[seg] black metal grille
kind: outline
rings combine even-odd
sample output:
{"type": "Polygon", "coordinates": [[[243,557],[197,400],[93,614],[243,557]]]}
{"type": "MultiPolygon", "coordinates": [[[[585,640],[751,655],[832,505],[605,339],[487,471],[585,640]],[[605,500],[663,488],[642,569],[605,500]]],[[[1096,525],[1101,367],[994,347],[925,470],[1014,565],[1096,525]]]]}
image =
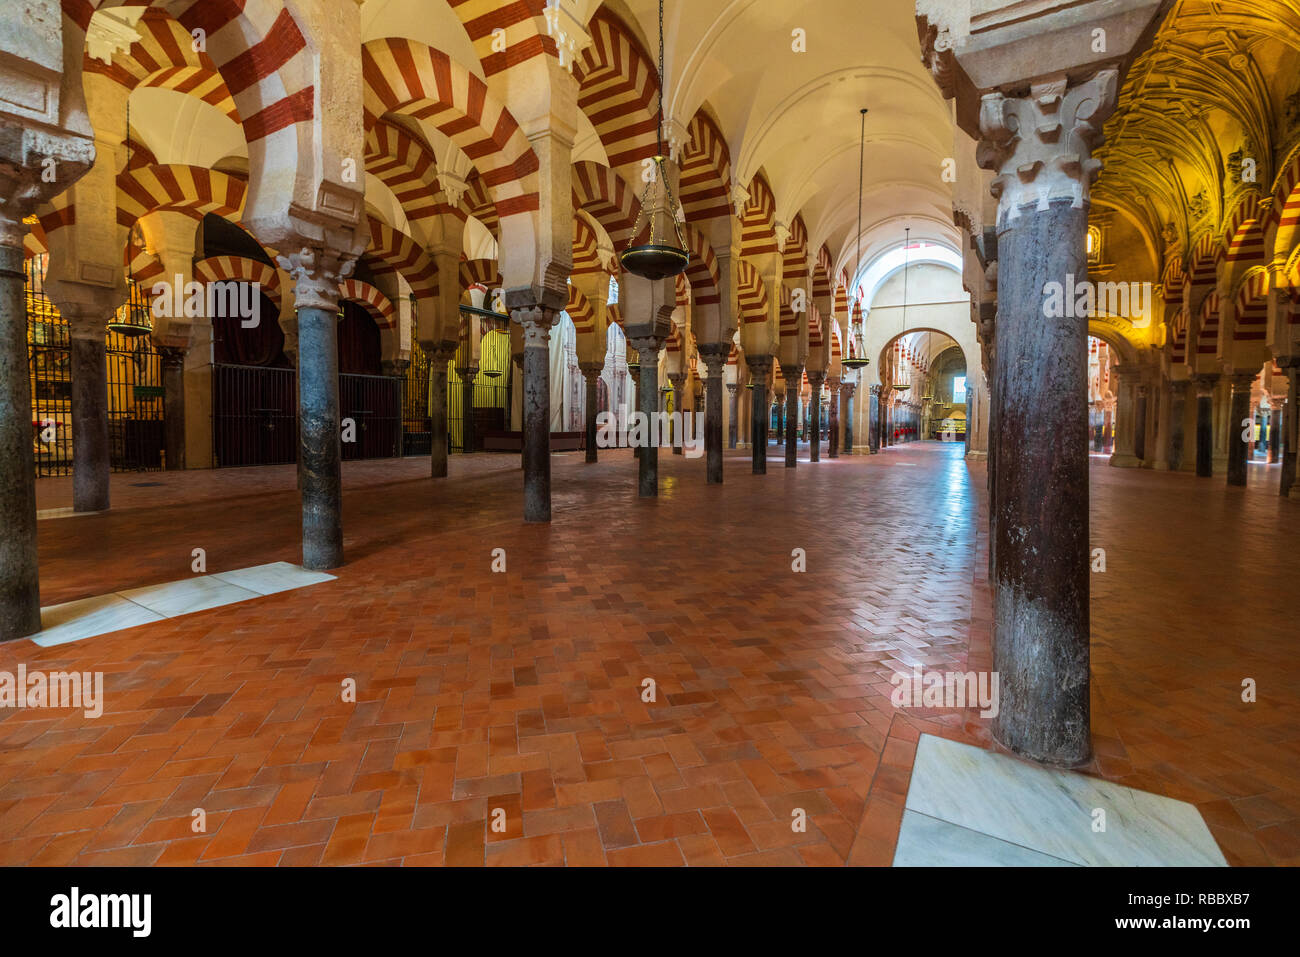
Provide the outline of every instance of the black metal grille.
{"type": "Polygon", "coordinates": [[[298,433],[296,372],[292,369],[248,366],[214,365],[213,370],[213,447],[214,467],[232,467],[294,463],[297,459],[298,433]]]}
{"type": "MultiPolygon", "coordinates": [[[[71,475],[73,460],[71,417],[71,329],[44,292],[45,255],[39,254],[28,259],[25,267],[29,368],[31,378],[33,445],[37,477],[71,475]]],[[[161,469],[165,412],[161,358],[149,336],[128,337],[115,332],[106,332],[107,399],[110,445],[110,463],[113,471],[141,471],[161,469]]],[[[143,290],[131,280],[129,301],[119,313],[119,318],[130,316],[148,326],[148,302],[143,290]]]]}
{"type": "MultiPolygon", "coordinates": [[[[472,410],[476,451],[482,451],[485,434],[490,431],[500,431],[506,428],[510,397],[509,389],[510,343],[508,332],[493,329],[482,338],[480,352],[480,369],[472,388],[472,410]]],[[[453,451],[464,452],[464,431],[465,417],[463,384],[453,368],[448,371],[448,411],[450,446],[453,451]]]]}
{"type": "Polygon", "coordinates": [[[343,441],[341,457],[345,460],[396,457],[402,454],[403,416],[402,380],[395,377],[351,374],[339,375],[340,420],[351,419],[355,426],[355,441],[343,441]]]}

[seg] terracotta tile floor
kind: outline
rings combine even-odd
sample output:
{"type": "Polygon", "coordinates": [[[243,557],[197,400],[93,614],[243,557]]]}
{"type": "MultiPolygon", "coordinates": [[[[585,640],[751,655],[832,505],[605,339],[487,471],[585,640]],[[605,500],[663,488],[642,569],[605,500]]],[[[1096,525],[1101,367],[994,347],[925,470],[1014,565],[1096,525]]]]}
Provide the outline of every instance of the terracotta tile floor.
{"type": "MultiPolygon", "coordinates": [[[[919,445],[750,476],[745,455],[729,454],[726,486],[706,487],[703,461],[662,455],[663,495],[654,503],[635,500],[635,464],[625,451],[586,467],[575,454],[554,457],[554,523],[525,527],[515,456],[454,457],[449,481],[430,483],[421,460],[345,465],[346,564],[335,581],[42,651],[25,640],[0,647],[0,669],[103,670],[108,702],[98,721],[74,711],[0,711],[0,864],[823,864],[891,862],[917,740],[922,731],[990,746],[988,731],[974,712],[895,712],[888,700],[894,669],[988,667],[990,631],[981,467],[968,468],[956,446],[919,445]],[[491,573],[492,549],[506,549],[507,572],[491,573]],[[806,549],[807,573],[791,572],[792,549],[806,549]],[[340,700],[345,678],[356,679],[357,703],[340,700]],[[206,832],[191,831],[193,809],[206,811],[206,832]],[[656,701],[642,701],[642,679],[655,679],[656,701]],[[794,809],[807,813],[807,832],[791,830],[794,809]]],[[[1198,803],[1232,863],[1295,863],[1300,856],[1300,788],[1293,599],[1300,507],[1262,486],[1228,492],[1222,481],[1093,467],[1093,542],[1107,549],[1108,572],[1093,576],[1095,773],[1198,803]],[[1258,681],[1259,703],[1240,703],[1241,678],[1258,681]]],[[[43,604],[188,577],[193,547],[205,547],[211,572],[300,557],[293,469],[115,476],[113,513],[40,522],[43,604]]],[[[68,480],[41,482],[40,508],[68,505],[68,480]]]]}

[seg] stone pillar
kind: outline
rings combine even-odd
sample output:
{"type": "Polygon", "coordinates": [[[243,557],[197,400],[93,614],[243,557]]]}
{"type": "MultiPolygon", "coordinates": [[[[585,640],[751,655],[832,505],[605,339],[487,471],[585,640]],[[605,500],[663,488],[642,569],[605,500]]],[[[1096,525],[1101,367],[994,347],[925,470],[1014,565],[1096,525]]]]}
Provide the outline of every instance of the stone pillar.
{"type": "Polygon", "coordinates": [[[1196,473],[1198,477],[1211,477],[1213,473],[1213,412],[1214,388],[1218,378],[1218,374],[1202,374],[1194,377],[1197,401],[1196,436],[1196,473]]]}
{"type": "Polygon", "coordinates": [[[782,367],[785,374],[785,467],[794,469],[797,464],[798,431],[799,427],[800,389],[802,382],[803,366],[782,367]]]}
{"type": "MultiPolygon", "coordinates": [[[[37,524],[35,502],[35,467],[33,451],[31,385],[28,354],[23,239],[27,229],[20,214],[9,220],[7,205],[0,205],[0,529],[0,642],[27,636],[41,630],[37,550],[37,524]]],[[[0,172],[0,186],[8,192],[11,186],[0,172]]]]}
{"type": "Polygon", "coordinates": [[[843,404],[844,426],[844,434],[843,451],[846,455],[853,453],[853,415],[854,411],[853,400],[856,383],[850,382],[843,382],[841,386],[841,395],[843,404]]]}
{"type": "Polygon", "coordinates": [[[1281,472],[1279,484],[1279,496],[1289,497],[1297,484],[1297,446],[1300,439],[1300,419],[1297,414],[1300,410],[1300,397],[1297,393],[1300,377],[1300,357],[1290,357],[1282,363],[1288,378],[1289,386],[1285,405],[1282,411],[1282,429],[1281,472]]]}
{"type": "Polygon", "coordinates": [[[1269,464],[1274,464],[1280,461],[1279,447],[1281,443],[1281,422],[1282,418],[1280,406],[1274,405],[1270,412],[1268,422],[1268,453],[1267,460],[1269,464]]]}
{"type": "Polygon", "coordinates": [[[1141,466],[1136,452],[1137,421],[1135,407],[1135,392],[1137,388],[1137,370],[1130,366],[1116,368],[1116,386],[1117,420],[1115,426],[1115,438],[1114,451],[1109,463],[1113,467],[1134,468],[1141,466]]]}
{"type": "Polygon", "coordinates": [[[599,363],[580,363],[580,368],[584,376],[586,385],[585,410],[586,439],[585,462],[589,464],[598,462],[597,443],[598,434],[597,421],[598,385],[603,367],[603,362],[599,363]]]}
{"type": "Polygon", "coordinates": [[[777,418],[776,425],[778,442],[783,444],[785,440],[786,430],[786,397],[788,393],[788,385],[783,392],[775,395],[774,400],[777,418]]]}
{"type": "Polygon", "coordinates": [[[1048,283],[1063,289],[1069,275],[1087,278],[1086,236],[1090,186],[1101,165],[1089,155],[1100,143],[1102,125],[1117,100],[1118,73],[1108,68],[1071,83],[1064,74],[1031,84],[1027,96],[1008,98],[997,92],[985,94],[980,105],[981,165],[994,170],[993,192],[998,198],[998,311],[996,327],[998,430],[992,437],[997,447],[994,668],[1001,680],[1000,710],[993,723],[994,738],[1013,752],[1050,765],[1075,766],[1090,758],[1087,386],[1087,318],[1069,315],[1044,319],[1048,283]]]}
{"type": "Polygon", "coordinates": [[[1228,485],[1244,487],[1247,483],[1247,463],[1250,446],[1254,436],[1254,423],[1251,414],[1251,390],[1256,373],[1240,373],[1230,376],[1231,388],[1228,437],[1229,453],[1227,480],[1228,485]]]}
{"type": "Polygon", "coordinates": [[[679,418],[680,426],[673,429],[672,440],[672,455],[683,455],[683,444],[682,433],[687,427],[687,406],[685,387],[687,376],[683,373],[676,373],[667,375],[673,391],[673,407],[679,418]]]}
{"type": "Polygon", "coordinates": [[[638,475],[638,496],[644,498],[658,496],[658,442],[655,435],[659,398],[658,377],[657,373],[659,354],[664,341],[656,336],[628,338],[629,344],[637,350],[640,359],[641,375],[638,393],[638,410],[644,418],[645,442],[640,447],[638,475]]]}
{"type": "Polygon", "coordinates": [[[524,520],[531,523],[550,522],[551,513],[549,338],[551,329],[558,321],[559,311],[544,305],[535,304],[511,309],[512,319],[522,325],[524,336],[523,466],[524,470],[524,520]]]}
{"type": "Polygon", "coordinates": [[[739,415],[738,392],[739,386],[735,383],[730,383],[726,386],[729,397],[729,415],[728,438],[728,449],[737,449],[738,439],[738,421],[739,415]]]}
{"type": "Polygon", "coordinates": [[[1168,451],[1167,468],[1172,471],[1178,470],[1182,464],[1185,448],[1185,431],[1186,403],[1189,381],[1171,381],[1169,385],[1168,414],[1168,434],[1167,445],[1168,451]]]}
{"type": "Polygon", "coordinates": [[[298,333],[298,373],[303,567],[323,571],[343,564],[341,449],[337,339],[337,322],[340,280],[350,274],[353,265],[331,250],[304,248],[300,253],[280,257],[280,264],[293,279],[298,333]]]}
{"type": "MultiPolygon", "coordinates": [[[[640,411],[640,386],[641,376],[639,362],[639,357],[637,365],[628,365],[629,375],[633,383],[633,413],[640,411]]],[[[639,459],[642,451],[641,447],[637,446],[632,449],[634,458],[639,459]]],[[[630,428],[630,423],[625,428],[630,428]]]]}
{"type": "Polygon", "coordinates": [[[167,471],[182,471],[186,469],[185,452],[185,384],[184,379],[185,349],[159,346],[158,350],[161,357],[164,394],[164,462],[167,471]]]}
{"type": "Polygon", "coordinates": [[[810,416],[809,430],[810,462],[819,462],[820,458],[821,402],[821,390],[826,377],[824,372],[808,372],[810,387],[810,404],[809,408],[810,416]]]}
{"type": "Polygon", "coordinates": [[[448,416],[448,365],[457,350],[457,343],[453,340],[447,340],[432,348],[426,349],[429,365],[429,394],[431,453],[431,478],[445,478],[448,473],[449,443],[448,416]]]}
{"type": "Polygon", "coordinates": [[[752,474],[766,474],[766,465],[768,438],[768,425],[770,414],[768,396],[768,375],[772,365],[772,356],[754,355],[746,357],[753,381],[752,398],[752,419],[751,423],[752,439],[752,474]]]}
{"type": "Polygon", "coordinates": [[[1137,384],[1136,389],[1136,394],[1134,422],[1134,455],[1140,465],[1145,464],[1146,456],[1148,420],[1148,387],[1144,384],[1137,384]]]}
{"type": "Polygon", "coordinates": [[[870,385],[868,390],[867,430],[867,444],[869,453],[876,454],[880,451],[881,443],[881,388],[880,384],[870,385]]]}
{"type": "Polygon", "coordinates": [[[71,413],[74,456],[73,471],[73,507],[76,512],[93,512],[107,510],[110,506],[110,483],[111,469],[109,440],[105,322],[83,321],[68,316],[72,327],[71,348],[71,413]]]}
{"type": "MultiPolygon", "coordinates": [[[[730,343],[700,345],[698,349],[706,368],[705,420],[704,433],[706,460],[706,484],[721,484],[723,479],[722,414],[723,375],[730,350],[730,343]]],[[[735,386],[729,386],[734,401],[735,386]]]]}
{"type": "Polygon", "coordinates": [[[828,376],[826,382],[831,390],[831,406],[829,406],[828,414],[831,419],[827,425],[827,457],[834,459],[840,458],[840,376],[828,376]]]}
{"type": "Polygon", "coordinates": [[[463,421],[462,426],[462,435],[463,453],[474,453],[477,440],[473,410],[474,381],[479,371],[477,367],[457,367],[457,373],[461,380],[463,421]]]}

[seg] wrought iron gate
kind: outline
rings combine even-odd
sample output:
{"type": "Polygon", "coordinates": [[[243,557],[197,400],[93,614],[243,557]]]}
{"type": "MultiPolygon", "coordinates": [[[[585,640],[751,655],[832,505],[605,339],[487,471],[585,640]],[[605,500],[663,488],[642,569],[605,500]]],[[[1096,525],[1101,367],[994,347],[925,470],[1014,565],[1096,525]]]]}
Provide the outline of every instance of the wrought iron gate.
{"type": "Polygon", "coordinates": [[[233,467],[259,465],[288,464],[296,462],[298,445],[297,384],[295,369],[252,366],[213,365],[213,447],[214,467],[233,467]]]}
{"type": "MultiPolygon", "coordinates": [[[[38,477],[70,475],[73,463],[73,446],[71,422],[71,328],[44,293],[45,254],[36,254],[26,261],[26,301],[35,470],[38,477]]],[[[105,331],[110,467],[115,471],[159,470],[163,465],[165,407],[161,358],[149,335],[132,337],[105,331]]],[[[118,314],[130,313],[147,324],[148,302],[143,290],[131,280],[129,300],[118,314]]]]}
{"type": "Polygon", "coordinates": [[[355,426],[355,441],[342,443],[342,460],[399,457],[402,453],[403,420],[402,415],[402,380],[395,377],[351,374],[341,374],[339,378],[340,420],[351,419],[355,426]]]}
{"type": "Polygon", "coordinates": [[[430,413],[429,383],[430,379],[429,358],[417,342],[413,341],[411,347],[411,358],[402,384],[402,455],[430,455],[432,450],[432,431],[430,413]]]}

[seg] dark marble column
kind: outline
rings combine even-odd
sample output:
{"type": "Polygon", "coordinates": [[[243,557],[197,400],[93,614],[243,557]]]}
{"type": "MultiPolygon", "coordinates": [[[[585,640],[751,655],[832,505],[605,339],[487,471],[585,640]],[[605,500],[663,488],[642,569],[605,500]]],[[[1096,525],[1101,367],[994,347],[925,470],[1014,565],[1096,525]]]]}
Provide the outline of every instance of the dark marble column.
{"type": "Polygon", "coordinates": [[[802,383],[803,366],[782,367],[785,374],[785,467],[796,468],[797,460],[800,399],[799,391],[802,383]]]}
{"type": "Polygon", "coordinates": [[[786,390],[776,395],[774,399],[777,417],[776,421],[777,437],[778,443],[783,444],[785,440],[786,430],[786,396],[788,392],[788,386],[786,390]]]}
{"type": "Polygon", "coordinates": [[[1193,380],[1195,384],[1197,401],[1196,440],[1196,473],[1198,477],[1211,477],[1213,473],[1213,398],[1214,386],[1218,379],[1218,374],[1196,375],[1193,380]]]}
{"type": "Polygon", "coordinates": [[[431,478],[442,478],[448,476],[449,442],[448,417],[448,365],[457,350],[456,341],[448,340],[435,347],[426,350],[429,364],[429,393],[431,456],[431,478]]]}
{"type": "Polygon", "coordinates": [[[828,420],[828,458],[835,459],[839,457],[840,441],[840,418],[839,414],[841,381],[839,377],[831,376],[826,379],[829,390],[828,420]]]}
{"type": "Polygon", "coordinates": [[[753,381],[752,398],[752,420],[751,424],[752,438],[751,456],[752,462],[752,474],[766,474],[766,466],[770,412],[768,396],[768,375],[772,365],[772,357],[755,355],[746,357],[753,381]]]}
{"type": "Polygon", "coordinates": [[[673,407],[678,416],[679,425],[673,429],[672,442],[672,455],[683,455],[683,433],[687,427],[688,418],[685,385],[688,377],[684,374],[670,374],[668,378],[673,390],[673,407]]]}
{"type": "Polygon", "coordinates": [[[1227,485],[1243,487],[1247,484],[1247,459],[1253,438],[1254,424],[1251,414],[1251,390],[1255,377],[1255,373],[1233,374],[1230,378],[1231,387],[1228,436],[1229,454],[1227,476],[1227,485]],[[1248,428],[1250,434],[1249,438],[1242,438],[1248,428]]]}
{"type": "Polygon", "coordinates": [[[586,429],[585,444],[585,462],[589,464],[598,462],[597,440],[598,436],[597,420],[598,392],[598,385],[604,362],[600,363],[579,363],[586,383],[585,409],[585,425],[586,429]]]}
{"type": "Polygon", "coordinates": [[[524,338],[523,466],[524,470],[524,520],[531,523],[549,522],[551,518],[550,407],[549,374],[549,339],[551,330],[558,320],[559,311],[542,305],[533,305],[512,309],[512,318],[523,326],[524,338]]]}
{"type": "MultiPolygon", "coordinates": [[[[1281,454],[1281,473],[1279,487],[1279,496],[1290,497],[1297,485],[1297,451],[1300,446],[1300,391],[1300,356],[1287,359],[1285,367],[1289,385],[1287,399],[1283,411],[1283,448],[1281,454]]],[[[1294,494],[1300,495],[1300,490],[1294,494]]]]}
{"type": "Polygon", "coordinates": [[[37,550],[37,530],[32,423],[31,384],[28,357],[23,238],[27,230],[19,216],[10,222],[0,213],[0,642],[24,637],[41,630],[37,550]]]}
{"type": "Polygon", "coordinates": [[[185,400],[184,365],[187,350],[183,348],[160,347],[157,348],[161,356],[164,393],[164,458],[166,471],[181,471],[186,469],[185,454],[186,405],[185,400]]]}
{"type": "Polygon", "coordinates": [[[729,397],[728,447],[728,449],[736,449],[738,444],[738,419],[739,415],[738,392],[739,386],[735,383],[730,383],[726,386],[729,397]]]}
{"type": "Polygon", "coordinates": [[[881,388],[879,384],[869,386],[868,396],[867,425],[868,429],[867,444],[869,453],[874,454],[880,452],[881,442],[881,388]]]}
{"type": "Polygon", "coordinates": [[[71,411],[74,458],[73,471],[73,507],[76,512],[93,512],[107,510],[110,506],[110,482],[111,470],[108,423],[106,350],[104,328],[100,327],[97,335],[87,336],[76,335],[71,338],[71,372],[72,384],[71,411]]]}
{"type": "Polygon", "coordinates": [[[844,407],[844,436],[843,453],[852,454],[853,450],[853,400],[856,383],[844,382],[841,386],[841,394],[844,407]]]}
{"type": "Polygon", "coordinates": [[[343,565],[343,543],[341,497],[341,447],[337,342],[338,282],[351,271],[351,263],[342,261],[337,254],[321,249],[308,249],[280,260],[293,278],[297,314],[301,476],[302,539],[303,567],[321,571],[343,565]]]}
{"type": "Polygon", "coordinates": [[[810,404],[809,409],[810,419],[809,426],[810,462],[820,462],[821,400],[821,389],[826,377],[824,372],[809,372],[808,376],[810,384],[810,404]]]}
{"type": "Polygon", "coordinates": [[[1282,413],[1280,408],[1273,408],[1269,415],[1267,455],[1267,461],[1271,464],[1277,463],[1280,459],[1280,454],[1282,413]]]}
{"type": "MultiPolygon", "coordinates": [[[[706,458],[706,484],[722,484],[723,478],[722,414],[723,375],[730,349],[730,343],[699,345],[699,353],[706,366],[704,439],[706,458]]],[[[731,392],[734,398],[734,385],[731,392]]]]}
{"type": "Polygon", "coordinates": [[[1146,458],[1146,444],[1148,420],[1148,386],[1139,383],[1136,387],[1136,395],[1134,419],[1134,454],[1140,465],[1144,463],[1146,458]]]}
{"type": "Polygon", "coordinates": [[[1189,381],[1170,381],[1170,428],[1169,451],[1169,467],[1172,472],[1178,470],[1182,463],[1185,447],[1185,412],[1189,381]]]}
{"type": "Polygon", "coordinates": [[[638,497],[651,498],[658,496],[658,445],[663,436],[654,436],[659,408],[658,366],[663,340],[653,336],[646,337],[629,338],[628,342],[639,354],[641,373],[638,392],[638,410],[644,418],[645,436],[646,441],[641,445],[638,463],[638,497]]]}
{"type": "Polygon", "coordinates": [[[993,722],[994,738],[1014,753],[1052,765],[1075,766],[1090,759],[1089,644],[1089,501],[1087,427],[1087,317],[1065,309],[1049,312],[1050,290],[1087,280],[1086,234],[1090,203],[1088,190],[1101,165],[1089,155],[1100,144],[1102,124],[1116,102],[1118,75],[1106,70],[1072,84],[1063,76],[1033,84],[1023,97],[986,94],[981,102],[981,165],[994,170],[993,192],[999,199],[997,222],[998,282],[996,401],[1001,404],[991,441],[997,445],[995,511],[994,670],[1000,677],[1000,708],[993,722]]]}

